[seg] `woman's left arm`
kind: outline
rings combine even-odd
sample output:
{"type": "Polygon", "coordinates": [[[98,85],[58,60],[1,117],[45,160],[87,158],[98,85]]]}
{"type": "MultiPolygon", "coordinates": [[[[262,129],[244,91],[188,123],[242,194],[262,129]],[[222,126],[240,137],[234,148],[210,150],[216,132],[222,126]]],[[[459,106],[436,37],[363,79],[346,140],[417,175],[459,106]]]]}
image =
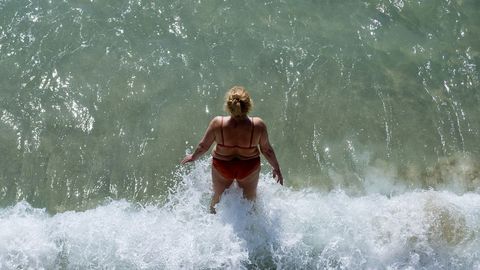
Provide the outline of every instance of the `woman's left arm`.
{"type": "Polygon", "coordinates": [[[193,154],[190,154],[186,156],[185,157],[181,162],[181,164],[186,164],[184,163],[192,162],[196,160],[206,152],[207,152],[210,147],[215,140],[215,129],[217,125],[217,117],[215,117],[210,123],[203,137],[199,143],[193,154]]]}

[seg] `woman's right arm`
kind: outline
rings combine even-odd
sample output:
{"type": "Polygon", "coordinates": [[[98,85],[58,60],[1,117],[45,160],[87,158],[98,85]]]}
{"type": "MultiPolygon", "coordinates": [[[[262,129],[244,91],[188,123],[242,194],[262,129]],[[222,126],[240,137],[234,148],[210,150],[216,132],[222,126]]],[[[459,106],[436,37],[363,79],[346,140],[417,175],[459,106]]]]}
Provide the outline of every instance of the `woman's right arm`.
{"type": "Polygon", "coordinates": [[[215,140],[215,129],[218,125],[218,117],[215,117],[210,123],[203,137],[199,143],[193,154],[187,155],[181,162],[181,164],[186,164],[184,163],[192,162],[196,160],[206,152],[207,152],[212,144],[215,140]]]}
{"type": "Polygon", "coordinates": [[[267,128],[263,121],[260,118],[259,125],[261,128],[261,133],[260,140],[259,144],[261,153],[263,154],[273,169],[272,174],[273,172],[273,177],[276,178],[277,182],[283,185],[283,178],[278,161],[277,160],[275,153],[269,141],[268,136],[267,128]]]}

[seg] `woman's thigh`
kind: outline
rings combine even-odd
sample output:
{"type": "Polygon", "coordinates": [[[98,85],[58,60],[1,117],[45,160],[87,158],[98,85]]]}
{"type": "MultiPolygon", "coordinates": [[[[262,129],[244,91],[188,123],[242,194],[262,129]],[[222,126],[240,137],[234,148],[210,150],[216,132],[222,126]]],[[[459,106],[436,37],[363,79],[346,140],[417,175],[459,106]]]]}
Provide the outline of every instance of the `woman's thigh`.
{"type": "Polygon", "coordinates": [[[233,182],[233,179],[228,179],[223,176],[216,168],[212,166],[212,179],[213,189],[214,193],[218,194],[219,193],[221,194],[226,189],[230,187],[233,182]]]}
{"type": "Polygon", "coordinates": [[[257,186],[258,184],[260,169],[260,167],[259,167],[249,175],[246,177],[242,179],[238,179],[237,181],[239,186],[243,189],[244,196],[248,199],[255,199],[257,186]]]}

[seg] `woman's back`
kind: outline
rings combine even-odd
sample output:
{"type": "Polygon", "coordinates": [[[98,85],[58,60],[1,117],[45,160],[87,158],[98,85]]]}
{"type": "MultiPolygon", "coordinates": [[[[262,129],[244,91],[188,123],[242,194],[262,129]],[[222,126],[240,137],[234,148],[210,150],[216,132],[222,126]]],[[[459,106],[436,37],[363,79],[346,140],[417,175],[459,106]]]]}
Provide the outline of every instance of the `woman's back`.
{"type": "Polygon", "coordinates": [[[259,156],[258,144],[261,134],[261,130],[258,125],[254,124],[256,119],[252,117],[250,118],[245,117],[240,119],[236,119],[232,117],[223,117],[216,117],[219,122],[215,131],[215,140],[217,144],[212,153],[215,158],[226,160],[230,160],[235,158],[242,159],[251,159],[259,156]]]}

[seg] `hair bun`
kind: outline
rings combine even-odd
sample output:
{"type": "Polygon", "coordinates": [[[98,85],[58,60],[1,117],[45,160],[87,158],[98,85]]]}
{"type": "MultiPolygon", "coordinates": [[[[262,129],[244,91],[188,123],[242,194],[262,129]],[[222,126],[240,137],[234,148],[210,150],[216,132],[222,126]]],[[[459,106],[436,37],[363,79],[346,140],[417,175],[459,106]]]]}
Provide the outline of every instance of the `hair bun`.
{"type": "Polygon", "coordinates": [[[225,106],[226,110],[233,116],[236,117],[241,116],[245,116],[249,112],[253,105],[249,95],[247,91],[243,87],[239,86],[234,86],[227,92],[225,102],[226,100],[225,106]]]}

